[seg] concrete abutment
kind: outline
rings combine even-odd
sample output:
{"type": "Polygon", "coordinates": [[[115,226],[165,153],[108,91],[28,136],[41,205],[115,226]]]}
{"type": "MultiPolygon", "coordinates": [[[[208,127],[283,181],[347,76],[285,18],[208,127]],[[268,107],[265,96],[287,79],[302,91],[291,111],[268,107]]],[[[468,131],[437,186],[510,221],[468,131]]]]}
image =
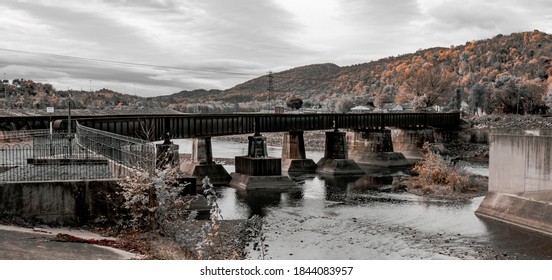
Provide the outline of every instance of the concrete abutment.
{"type": "Polygon", "coordinates": [[[489,178],[489,191],[475,213],[481,216],[497,220],[540,232],[552,236],[552,137],[549,130],[526,133],[522,130],[514,134],[510,130],[507,135],[499,132],[490,135],[489,178]]]}

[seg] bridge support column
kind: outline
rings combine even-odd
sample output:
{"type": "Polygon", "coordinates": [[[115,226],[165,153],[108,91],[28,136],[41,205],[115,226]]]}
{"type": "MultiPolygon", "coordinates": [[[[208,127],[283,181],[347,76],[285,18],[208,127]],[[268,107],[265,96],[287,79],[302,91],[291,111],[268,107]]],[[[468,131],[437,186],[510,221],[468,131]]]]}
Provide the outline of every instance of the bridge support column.
{"type": "Polygon", "coordinates": [[[295,174],[299,175],[304,174],[315,173],[317,167],[312,159],[307,159],[306,155],[304,142],[303,131],[291,131],[284,134],[282,152],[282,172],[290,174],[295,174]]]}
{"type": "Polygon", "coordinates": [[[231,174],[230,186],[240,189],[250,190],[263,189],[269,189],[273,190],[284,189],[295,187],[295,183],[287,176],[282,176],[282,167],[281,158],[269,157],[266,142],[266,138],[257,133],[253,136],[249,136],[248,153],[246,156],[235,156],[235,172],[231,174]]]}
{"type": "Polygon", "coordinates": [[[388,129],[364,129],[347,132],[347,137],[349,157],[359,164],[387,167],[403,166],[410,165],[410,163],[401,152],[393,152],[393,145],[391,135],[391,131],[388,129]]]}
{"type": "Polygon", "coordinates": [[[393,129],[392,132],[393,149],[397,152],[401,152],[407,159],[412,160],[419,160],[423,155],[420,150],[425,142],[434,143],[433,129],[421,128],[419,129],[393,129]]]}
{"type": "Polygon", "coordinates": [[[205,177],[209,177],[210,181],[213,185],[228,185],[231,179],[231,177],[221,164],[216,164],[213,160],[212,152],[211,137],[207,137],[203,138],[193,138],[192,157],[191,163],[184,162],[179,166],[183,172],[188,175],[197,177],[198,181],[201,182],[205,177]]]}
{"type": "Polygon", "coordinates": [[[162,144],[156,144],[156,167],[162,167],[168,165],[179,166],[179,146],[174,144],[169,140],[168,136],[162,144]]]}
{"type": "Polygon", "coordinates": [[[348,159],[348,155],[346,139],[346,133],[335,130],[336,131],[326,132],[325,152],[324,157],[319,160],[317,164],[317,168],[316,172],[319,173],[329,175],[364,175],[365,173],[355,162],[354,160],[348,159]]]}

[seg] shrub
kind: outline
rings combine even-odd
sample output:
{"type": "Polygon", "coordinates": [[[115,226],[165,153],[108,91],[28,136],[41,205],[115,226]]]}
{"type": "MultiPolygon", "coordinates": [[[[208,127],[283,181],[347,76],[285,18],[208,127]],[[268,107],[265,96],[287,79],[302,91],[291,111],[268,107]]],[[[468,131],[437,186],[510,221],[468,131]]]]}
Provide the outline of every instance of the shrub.
{"type": "Polygon", "coordinates": [[[451,190],[461,192],[465,190],[468,185],[466,177],[456,166],[438,154],[430,150],[430,145],[426,142],[421,149],[424,154],[421,160],[417,162],[412,171],[418,174],[417,178],[417,182],[425,186],[430,186],[434,185],[447,186],[451,190]]]}

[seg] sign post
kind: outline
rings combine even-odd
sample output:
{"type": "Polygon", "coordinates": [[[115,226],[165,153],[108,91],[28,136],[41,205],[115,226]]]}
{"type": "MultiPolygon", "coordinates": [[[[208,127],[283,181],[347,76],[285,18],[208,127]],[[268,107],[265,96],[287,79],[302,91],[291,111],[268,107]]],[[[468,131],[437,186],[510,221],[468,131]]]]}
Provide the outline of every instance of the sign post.
{"type": "Polygon", "coordinates": [[[50,152],[50,156],[53,156],[52,140],[53,136],[53,127],[51,119],[51,116],[54,112],[54,107],[47,107],[46,110],[49,116],[49,132],[50,152]]]}
{"type": "Polygon", "coordinates": [[[50,118],[49,122],[49,126],[50,132],[49,130],[50,136],[51,136],[53,132],[51,117],[51,116],[54,112],[54,107],[47,107],[47,112],[50,118]]]}

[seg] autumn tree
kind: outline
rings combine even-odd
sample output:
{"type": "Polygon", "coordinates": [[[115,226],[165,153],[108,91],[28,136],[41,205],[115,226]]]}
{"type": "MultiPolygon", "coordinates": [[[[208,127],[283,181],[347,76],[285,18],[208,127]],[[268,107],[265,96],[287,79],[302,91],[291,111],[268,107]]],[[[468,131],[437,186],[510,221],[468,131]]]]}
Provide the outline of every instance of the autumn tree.
{"type": "Polygon", "coordinates": [[[383,89],[381,93],[378,94],[375,98],[373,102],[375,107],[381,107],[382,104],[386,103],[393,102],[395,96],[397,92],[397,90],[395,86],[390,85],[386,85],[383,89]]]}
{"type": "Polygon", "coordinates": [[[402,99],[409,99],[417,103],[421,104],[422,108],[428,108],[443,102],[446,100],[451,91],[451,87],[455,77],[455,75],[443,69],[436,67],[424,67],[410,72],[409,76],[404,83],[405,89],[402,93],[403,95],[407,94],[407,97],[402,99]]]}

